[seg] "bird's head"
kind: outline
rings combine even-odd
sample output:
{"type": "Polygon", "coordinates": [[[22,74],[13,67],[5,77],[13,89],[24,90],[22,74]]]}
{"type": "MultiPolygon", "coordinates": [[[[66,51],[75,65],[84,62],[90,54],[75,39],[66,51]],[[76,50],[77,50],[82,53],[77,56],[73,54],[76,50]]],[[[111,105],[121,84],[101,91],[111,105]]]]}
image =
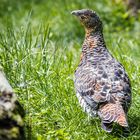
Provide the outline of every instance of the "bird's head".
{"type": "Polygon", "coordinates": [[[101,31],[102,31],[102,23],[99,17],[94,11],[86,9],[81,9],[83,10],[75,10],[71,12],[71,14],[77,16],[75,17],[79,17],[78,18],[82,24],[86,29],[86,30],[101,31]]]}

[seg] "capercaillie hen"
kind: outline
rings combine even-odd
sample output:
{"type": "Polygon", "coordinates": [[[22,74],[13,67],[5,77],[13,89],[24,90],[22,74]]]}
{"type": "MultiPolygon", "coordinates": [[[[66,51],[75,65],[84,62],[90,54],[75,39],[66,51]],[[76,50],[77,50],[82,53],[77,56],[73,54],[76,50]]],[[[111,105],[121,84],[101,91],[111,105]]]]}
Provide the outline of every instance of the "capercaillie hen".
{"type": "Polygon", "coordinates": [[[98,15],[92,10],[83,9],[79,10],[72,11],[72,14],[76,16],[80,21],[84,27],[86,33],[82,48],[82,50],[80,62],[75,72],[75,78],[74,83],[78,99],[81,106],[89,115],[94,117],[97,116],[101,119],[101,125],[104,130],[111,133],[114,121],[123,127],[128,127],[127,117],[127,113],[130,106],[131,100],[131,87],[129,79],[127,75],[123,66],[115,59],[113,57],[108,50],[105,43],[103,35],[103,28],[102,23],[98,15]]]}

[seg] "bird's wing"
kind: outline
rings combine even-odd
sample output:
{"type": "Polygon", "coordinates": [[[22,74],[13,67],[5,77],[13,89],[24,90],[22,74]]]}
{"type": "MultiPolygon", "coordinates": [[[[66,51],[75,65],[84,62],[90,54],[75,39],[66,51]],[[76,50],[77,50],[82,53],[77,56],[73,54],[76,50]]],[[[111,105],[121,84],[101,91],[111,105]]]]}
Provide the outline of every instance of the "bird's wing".
{"type": "Polygon", "coordinates": [[[107,94],[106,90],[110,88],[108,85],[106,85],[104,81],[100,79],[103,78],[91,69],[89,68],[90,69],[86,68],[88,69],[78,69],[75,74],[75,86],[76,90],[85,100],[88,104],[92,106],[96,103],[106,102],[106,101],[110,100],[110,96],[109,91],[107,94]]]}
{"type": "Polygon", "coordinates": [[[113,103],[117,99],[123,102],[127,102],[125,98],[129,98],[129,95],[125,94],[130,92],[130,87],[129,80],[123,68],[124,67],[120,68],[116,66],[115,66],[113,70],[110,69],[106,67],[107,68],[102,68],[102,70],[97,69],[93,70],[92,68],[85,67],[87,68],[77,69],[77,70],[75,74],[75,83],[76,91],[84,98],[86,102],[92,106],[96,101],[96,103],[111,102],[113,103]]]}

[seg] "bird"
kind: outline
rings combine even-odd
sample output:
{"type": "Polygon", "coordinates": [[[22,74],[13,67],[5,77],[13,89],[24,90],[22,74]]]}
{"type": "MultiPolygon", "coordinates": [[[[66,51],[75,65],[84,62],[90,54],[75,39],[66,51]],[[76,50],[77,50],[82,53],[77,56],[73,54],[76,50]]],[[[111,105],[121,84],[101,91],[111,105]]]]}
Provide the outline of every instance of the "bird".
{"type": "Polygon", "coordinates": [[[100,118],[101,124],[102,129],[109,133],[112,132],[114,124],[118,124],[124,128],[129,128],[128,121],[128,111],[131,105],[131,85],[130,80],[122,64],[116,60],[107,48],[104,38],[103,33],[103,25],[101,19],[95,11],[88,9],[82,9],[80,10],[75,10],[70,13],[75,16],[76,16],[85,29],[85,38],[83,42],[81,55],[79,64],[75,71],[74,77],[74,84],[76,92],[76,95],[82,108],[89,116],[96,117],[100,118]]]}

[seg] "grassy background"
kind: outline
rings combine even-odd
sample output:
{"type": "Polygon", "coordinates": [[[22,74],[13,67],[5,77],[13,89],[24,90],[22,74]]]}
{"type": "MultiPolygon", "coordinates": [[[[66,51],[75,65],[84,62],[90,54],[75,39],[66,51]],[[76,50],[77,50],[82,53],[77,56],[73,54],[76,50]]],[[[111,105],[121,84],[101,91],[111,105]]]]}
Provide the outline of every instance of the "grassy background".
{"type": "Polygon", "coordinates": [[[140,139],[140,91],[140,38],[140,19],[138,18],[129,17],[124,4],[121,0],[112,1],[104,0],[87,0],[85,3],[80,0],[59,0],[55,1],[49,0],[17,0],[0,0],[0,57],[1,61],[0,63],[4,68],[5,73],[20,101],[23,105],[26,111],[25,124],[26,128],[27,140],[35,140],[33,139],[41,140],[89,140],[130,139],[140,139]],[[84,37],[84,29],[70,13],[74,9],[89,8],[94,10],[99,14],[103,21],[104,27],[104,36],[108,47],[113,56],[119,60],[124,66],[131,80],[133,93],[133,100],[129,115],[130,133],[128,137],[124,137],[121,130],[118,126],[115,126],[114,131],[110,134],[105,133],[100,126],[100,121],[89,117],[84,113],[80,107],[75,94],[73,82],[73,78],[74,72],[79,62],[81,47],[84,37]]]}

